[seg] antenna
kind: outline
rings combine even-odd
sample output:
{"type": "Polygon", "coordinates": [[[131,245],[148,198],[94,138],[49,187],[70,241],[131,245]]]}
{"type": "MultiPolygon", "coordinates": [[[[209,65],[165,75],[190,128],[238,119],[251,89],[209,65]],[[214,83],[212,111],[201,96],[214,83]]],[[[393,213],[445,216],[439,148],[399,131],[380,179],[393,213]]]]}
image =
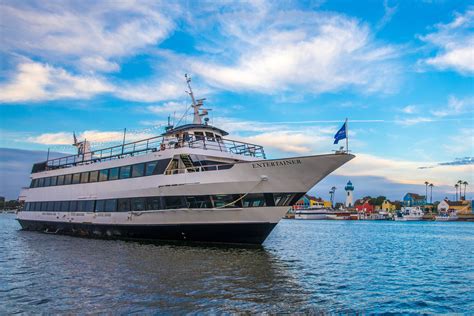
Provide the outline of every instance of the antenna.
{"type": "Polygon", "coordinates": [[[190,92],[186,91],[190,96],[192,100],[192,106],[194,110],[194,113],[193,124],[197,124],[201,125],[202,121],[201,116],[203,116],[207,115],[207,111],[201,114],[199,113],[199,109],[203,104],[204,99],[200,99],[196,101],[195,97],[194,96],[190,82],[191,82],[191,77],[186,74],[185,75],[186,81],[190,92]]]}

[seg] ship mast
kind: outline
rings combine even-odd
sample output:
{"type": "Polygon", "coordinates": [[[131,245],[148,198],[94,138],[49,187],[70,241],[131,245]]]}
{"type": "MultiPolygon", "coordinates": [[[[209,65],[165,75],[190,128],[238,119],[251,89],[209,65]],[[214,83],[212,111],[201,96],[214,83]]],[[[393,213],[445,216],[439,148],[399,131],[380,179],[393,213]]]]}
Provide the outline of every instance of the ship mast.
{"type": "MultiPolygon", "coordinates": [[[[185,75],[186,81],[190,92],[186,91],[190,96],[192,100],[192,106],[194,111],[193,124],[197,124],[201,125],[202,121],[201,117],[205,116],[209,113],[206,109],[202,109],[202,112],[200,112],[200,108],[203,104],[204,99],[200,99],[196,100],[193,93],[190,83],[191,81],[191,77],[186,74],[185,75]]],[[[207,125],[207,119],[205,119],[206,123],[207,125]]]]}

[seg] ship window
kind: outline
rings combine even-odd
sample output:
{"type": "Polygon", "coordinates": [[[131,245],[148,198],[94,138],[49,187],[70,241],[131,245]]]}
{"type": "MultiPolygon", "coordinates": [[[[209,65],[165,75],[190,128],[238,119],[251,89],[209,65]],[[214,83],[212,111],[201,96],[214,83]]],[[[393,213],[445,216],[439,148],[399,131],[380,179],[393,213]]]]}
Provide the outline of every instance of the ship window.
{"type": "Polygon", "coordinates": [[[243,200],[243,206],[246,207],[261,207],[266,205],[266,202],[263,194],[248,194],[243,200]]]}
{"type": "Polygon", "coordinates": [[[61,212],[69,212],[69,201],[61,201],[61,212]]]}
{"type": "Polygon", "coordinates": [[[144,211],[145,209],[145,198],[132,198],[131,203],[132,211],[144,211]]]}
{"type": "Polygon", "coordinates": [[[99,181],[107,181],[108,177],[108,174],[109,170],[107,169],[103,169],[105,170],[100,170],[99,177],[99,181]]]}
{"type": "Polygon", "coordinates": [[[36,187],[37,183],[37,179],[32,179],[31,181],[30,188],[32,188],[36,187]]]}
{"type": "Polygon", "coordinates": [[[95,170],[97,171],[91,171],[90,174],[89,182],[96,182],[98,181],[98,177],[99,171],[95,170]]]}
{"type": "Polygon", "coordinates": [[[89,181],[89,172],[83,172],[85,173],[81,173],[81,181],[79,182],[84,183],[88,183],[89,181]]]}
{"type": "Polygon", "coordinates": [[[54,204],[54,211],[56,212],[60,212],[61,210],[61,202],[59,201],[55,201],[54,204]]]}
{"type": "Polygon", "coordinates": [[[25,211],[29,211],[30,209],[30,203],[28,202],[25,203],[25,208],[24,209],[25,211]]]}
{"type": "Polygon", "coordinates": [[[186,208],[186,202],[184,197],[178,196],[170,196],[164,198],[165,208],[167,209],[171,209],[186,208]]]}
{"type": "Polygon", "coordinates": [[[118,212],[129,212],[130,210],[130,199],[126,198],[124,199],[118,199],[118,212]]]}
{"type": "Polygon", "coordinates": [[[50,177],[46,177],[44,180],[44,185],[45,187],[50,186],[50,182],[51,178],[50,177]]]}
{"type": "Polygon", "coordinates": [[[213,195],[212,198],[214,206],[215,207],[227,207],[229,208],[236,207],[235,202],[234,204],[230,204],[235,200],[233,195],[213,195]]]}
{"type": "Polygon", "coordinates": [[[109,171],[109,180],[117,180],[119,176],[119,168],[117,167],[115,168],[111,168],[109,171]]]}
{"type": "Polygon", "coordinates": [[[145,175],[148,176],[153,175],[158,162],[156,161],[146,162],[145,175]]]}
{"type": "Polygon", "coordinates": [[[31,202],[32,206],[31,207],[31,211],[38,211],[36,210],[37,206],[38,203],[36,202],[31,202]]]}
{"type": "Polygon", "coordinates": [[[131,166],[123,166],[121,167],[120,168],[120,179],[125,179],[130,178],[131,168],[131,166]]]}
{"type": "Polygon", "coordinates": [[[47,211],[51,211],[50,212],[54,211],[54,202],[50,201],[48,202],[47,203],[47,211]]]}
{"type": "Polygon", "coordinates": [[[81,210],[80,205],[81,201],[70,201],[69,210],[71,212],[83,211],[82,210],[82,208],[81,210]]]}
{"type": "Polygon", "coordinates": [[[64,184],[67,185],[71,184],[72,180],[72,174],[67,174],[66,176],[65,174],[64,184]]]}
{"type": "Polygon", "coordinates": [[[132,177],[139,177],[144,176],[144,170],[145,164],[143,163],[139,164],[137,164],[132,166],[132,177]]]}
{"type": "Polygon", "coordinates": [[[75,173],[77,174],[73,174],[72,179],[72,184],[76,184],[80,183],[80,178],[81,174],[79,173],[75,173]]]}
{"type": "Polygon", "coordinates": [[[104,211],[107,212],[116,212],[117,204],[117,200],[115,199],[107,199],[109,200],[105,200],[105,207],[104,211]]]}
{"type": "Polygon", "coordinates": [[[215,141],[214,136],[214,134],[210,132],[206,132],[206,134],[205,132],[207,140],[211,141],[215,141]]]}
{"type": "Polygon", "coordinates": [[[216,135],[216,139],[218,142],[222,142],[222,137],[220,135],[216,135]]]}
{"type": "Polygon", "coordinates": [[[146,200],[146,209],[149,210],[157,210],[161,209],[160,201],[160,197],[148,197],[146,200]]]}
{"type": "Polygon", "coordinates": [[[274,198],[273,197],[273,193],[264,193],[265,202],[266,206],[275,206],[274,198]]]}
{"type": "Polygon", "coordinates": [[[186,198],[187,200],[188,209],[189,208],[212,208],[212,204],[211,200],[209,196],[190,196],[186,198]]]}
{"type": "Polygon", "coordinates": [[[47,202],[41,202],[41,211],[45,212],[46,210],[47,212],[47,202]]]}
{"type": "Polygon", "coordinates": [[[83,207],[83,211],[88,212],[94,212],[94,208],[95,202],[94,200],[86,200],[88,201],[83,201],[84,205],[83,207]]]}
{"type": "Polygon", "coordinates": [[[105,200],[97,200],[95,204],[95,211],[98,212],[104,212],[105,208],[105,200]]]}
{"type": "Polygon", "coordinates": [[[64,177],[65,177],[64,175],[60,175],[59,177],[58,175],[57,181],[57,185],[63,185],[64,183],[64,177]]]}
{"type": "Polygon", "coordinates": [[[197,140],[204,140],[204,133],[202,132],[194,132],[195,138],[197,140]]]}
{"type": "Polygon", "coordinates": [[[44,178],[39,178],[38,181],[38,187],[43,187],[44,185],[44,178]]]}
{"type": "Polygon", "coordinates": [[[51,177],[51,186],[56,186],[57,184],[57,178],[58,178],[56,175],[55,177],[51,177]]]}

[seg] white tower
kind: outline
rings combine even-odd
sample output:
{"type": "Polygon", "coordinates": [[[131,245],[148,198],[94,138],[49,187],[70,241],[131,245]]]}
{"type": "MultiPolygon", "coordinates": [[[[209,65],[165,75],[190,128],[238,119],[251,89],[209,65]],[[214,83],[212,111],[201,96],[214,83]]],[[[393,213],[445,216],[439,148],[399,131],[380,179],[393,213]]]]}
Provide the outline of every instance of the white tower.
{"type": "Polygon", "coordinates": [[[353,196],[354,186],[353,186],[351,181],[349,180],[346,186],[345,185],[346,197],[345,207],[353,207],[353,196]]]}

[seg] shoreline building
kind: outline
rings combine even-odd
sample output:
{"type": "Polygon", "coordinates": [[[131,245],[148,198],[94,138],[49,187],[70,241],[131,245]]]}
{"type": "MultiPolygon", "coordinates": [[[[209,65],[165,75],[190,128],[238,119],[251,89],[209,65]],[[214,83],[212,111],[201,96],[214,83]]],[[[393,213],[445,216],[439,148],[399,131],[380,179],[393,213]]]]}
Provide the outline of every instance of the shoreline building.
{"type": "Polygon", "coordinates": [[[354,206],[353,199],[353,195],[354,187],[351,181],[349,180],[345,187],[346,195],[345,207],[348,208],[350,208],[354,206]]]}

